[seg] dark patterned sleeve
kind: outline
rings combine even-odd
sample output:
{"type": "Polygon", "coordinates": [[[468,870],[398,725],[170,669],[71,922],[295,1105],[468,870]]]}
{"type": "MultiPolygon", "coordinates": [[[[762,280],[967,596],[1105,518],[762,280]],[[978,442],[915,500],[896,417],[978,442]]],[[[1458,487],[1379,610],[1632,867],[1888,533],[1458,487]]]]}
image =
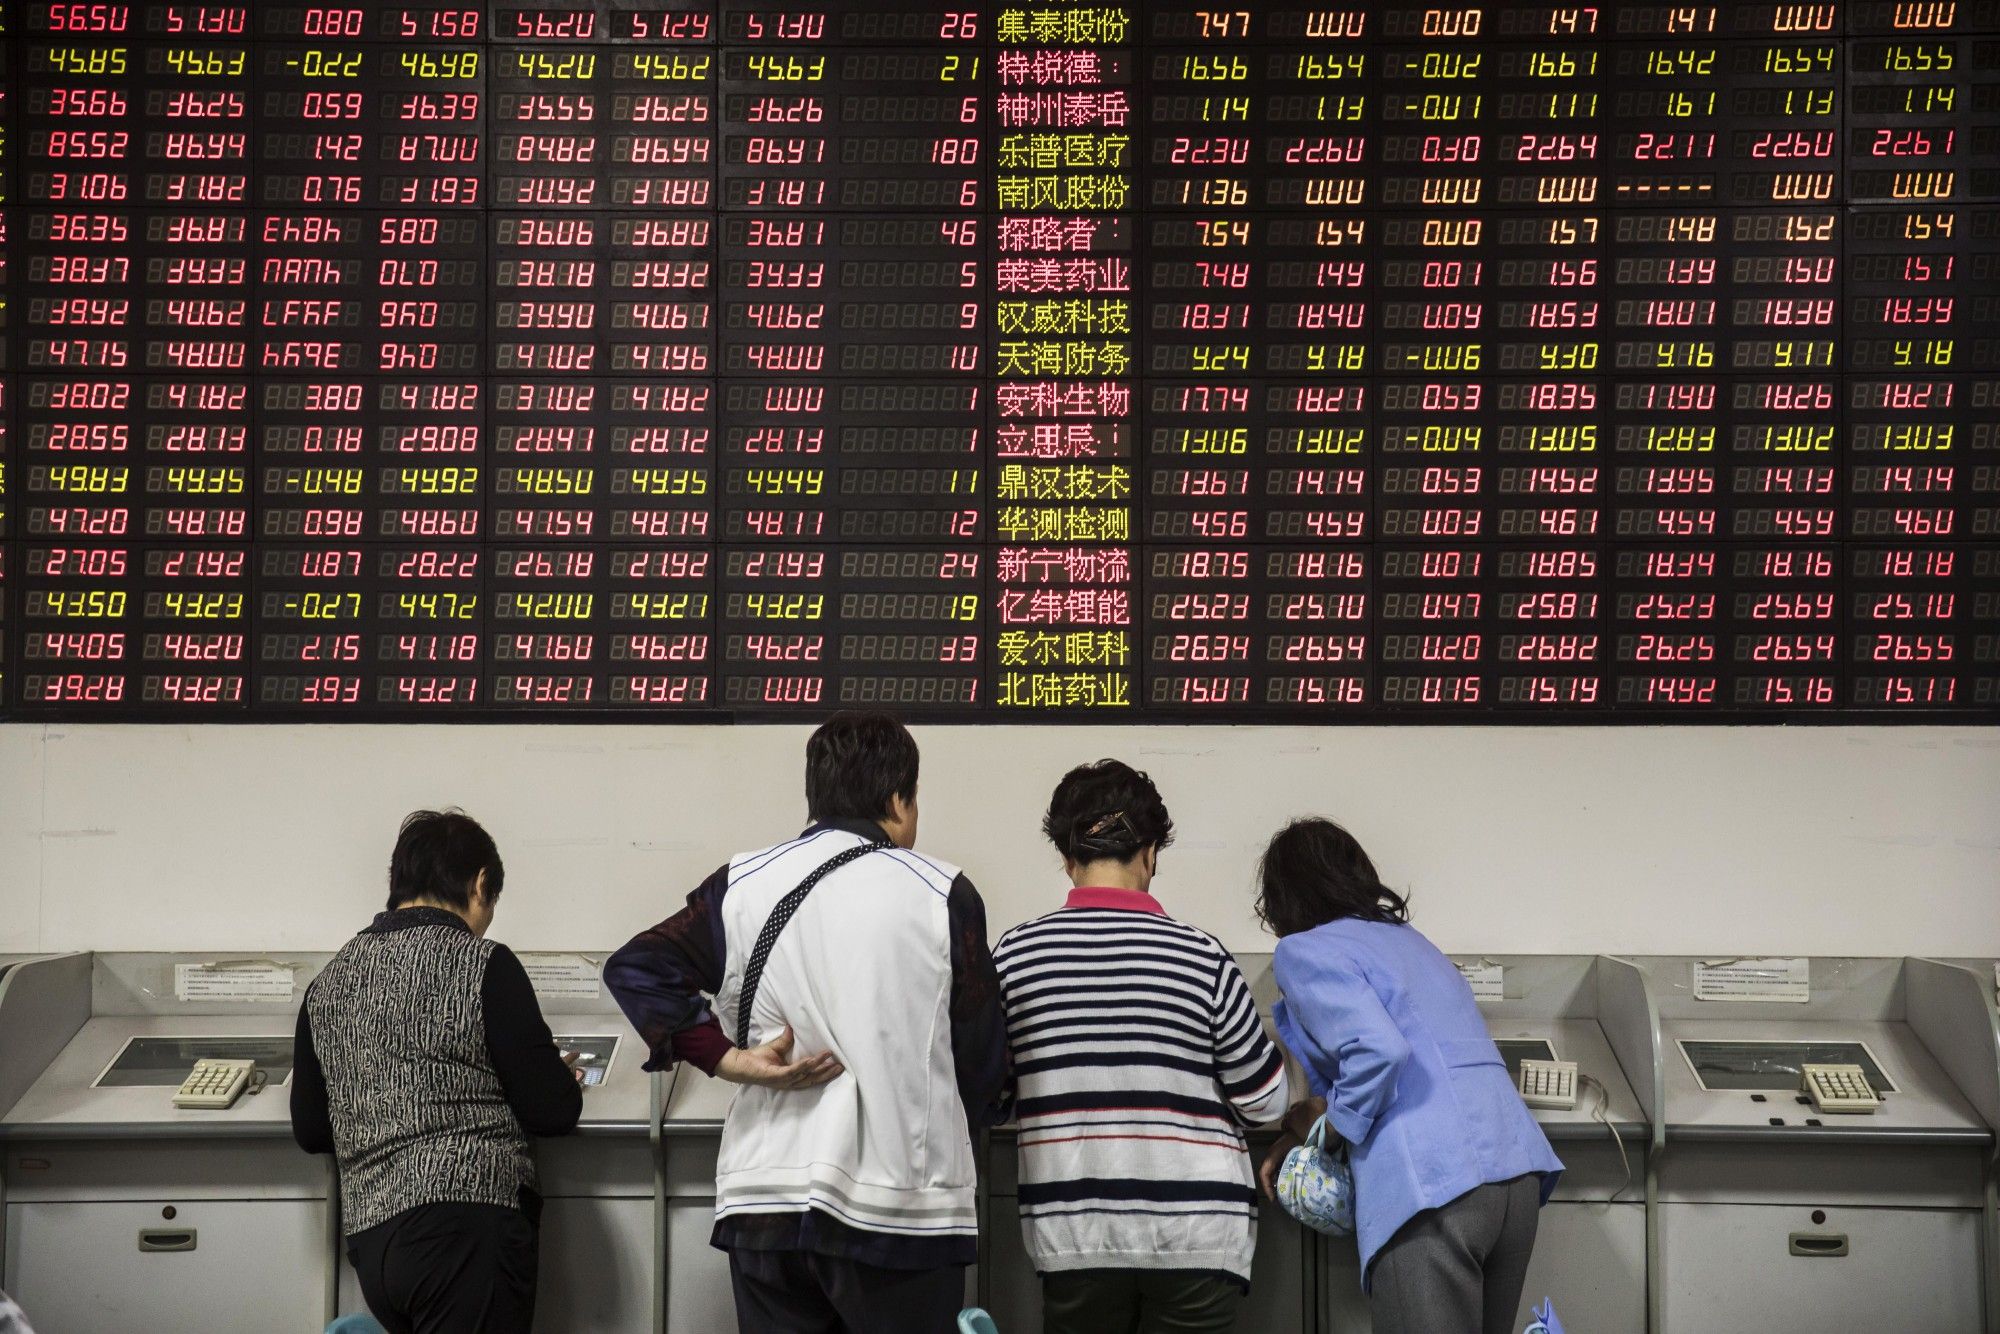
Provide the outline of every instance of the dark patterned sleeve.
{"type": "Polygon", "coordinates": [[[532,1136],[556,1136],[571,1133],[580,1118],[583,1094],[573,1071],[566,1065],[542,1014],[530,980],[518,958],[502,944],[489,955],[482,982],[481,1000],[488,1053],[509,1105],[523,1128],[532,1136]]]}
{"type": "Polygon", "coordinates": [[[639,934],[613,955],[603,970],[605,984],[650,1052],[644,1068],[650,1071],[669,1068],[678,1057],[692,1060],[710,1074],[728,1045],[705,1000],[722,986],[726,957],[722,904],[729,884],[726,865],[707,878],[688,898],[686,906],[675,915],[639,934]]]}
{"type": "Polygon", "coordinates": [[[290,1086],[290,1113],[295,1141],[308,1153],[323,1154],[334,1152],[335,1146],[324,1074],[313,1043],[308,1010],[302,999],[296,1025],[292,1076],[290,1086]]]}
{"type": "Polygon", "coordinates": [[[958,1087],[971,1129],[975,1134],[1005,1118],[1009,1069],[1006,1031],[1000,996],[1000,984],[987,941],[987,923],[982,899],[967,877],[961,874],[954,881],[948,899],[952,976],[950,1007],[952,1046],[958,1087]]]}

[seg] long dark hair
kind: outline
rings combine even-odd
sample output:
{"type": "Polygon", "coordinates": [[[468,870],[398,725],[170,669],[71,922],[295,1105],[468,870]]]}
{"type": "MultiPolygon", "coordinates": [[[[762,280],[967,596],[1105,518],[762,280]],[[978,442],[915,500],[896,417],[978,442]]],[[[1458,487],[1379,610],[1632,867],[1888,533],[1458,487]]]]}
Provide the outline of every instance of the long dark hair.
{"type": "Polygon", "coordinates": [[[1406,899],[1383,884],[1368,854],[1345,828],[1323,818],[1304,818],[1291,823],[1274,836],[1259,864],[1259,892],[1255,912],[1265,927],[1281,938],[1345,918],[1397,924],[1407,923],[1409,915],[1406,899]]]}

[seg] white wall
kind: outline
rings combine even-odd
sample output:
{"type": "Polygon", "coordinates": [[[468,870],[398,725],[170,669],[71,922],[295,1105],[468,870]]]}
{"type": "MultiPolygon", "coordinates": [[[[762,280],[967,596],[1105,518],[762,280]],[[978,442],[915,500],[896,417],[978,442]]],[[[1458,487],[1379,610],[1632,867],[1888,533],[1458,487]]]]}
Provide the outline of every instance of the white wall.
{"type": "MultiPolygon", "coordinates": [[[[966,865],[984,892],[995,932],[1056,903],[1065,883],[1035,827],[1050,788],[1069,763],[1114,754],[1153,772],[1182,831],[1155,888],[1174,910],[1244,951],[1269,947],[1250,913],[1252,865],[1264,839],[1287,817],[1317,811],[1347,822],[1393,884],[1414,889],[1417,922],[1448,950],[2000,955],[2000,730],[1953,728],[1230,728],[990,726],[918,729],[924,755],[922,847],[966,865]]],[[[499,838],[509,874],[497,935],[525,949],[605,949],[664,914],[730,851],[778,840],[802,825],[802,728],[635,726],[14,727],[0,727],[0,951],[67,948],[227,951],[334,948],[378,907],[396,823],[412,807],[459,803],[499,838]]]]}

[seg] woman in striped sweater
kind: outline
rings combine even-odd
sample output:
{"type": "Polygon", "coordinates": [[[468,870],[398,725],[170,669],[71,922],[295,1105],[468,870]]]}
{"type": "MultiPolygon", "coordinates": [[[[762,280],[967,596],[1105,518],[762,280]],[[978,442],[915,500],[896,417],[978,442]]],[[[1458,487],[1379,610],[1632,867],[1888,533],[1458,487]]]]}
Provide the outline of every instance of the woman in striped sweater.
{"type": "Polygon", "coordinates": [[[1229,1330],[1250,1277],[1258,1198],[1243,1129],[1277,1117],[1289,1094],[1282,1058],[1257,1017],[1243,974],[1228,952],[1207,933],[1173,920],[1149,892],[1160,851],[1172,842],[1173,823],[1151,779],[1115,759],[1072,769],[1057,787],[1043,824],[1074,887],[1062,909],[1009,931],[995,951],[1016,1084],[1021,1218],[1027,1250],[1043,1280],[1046,1334],[1204,1334],[1229,1330]]]}

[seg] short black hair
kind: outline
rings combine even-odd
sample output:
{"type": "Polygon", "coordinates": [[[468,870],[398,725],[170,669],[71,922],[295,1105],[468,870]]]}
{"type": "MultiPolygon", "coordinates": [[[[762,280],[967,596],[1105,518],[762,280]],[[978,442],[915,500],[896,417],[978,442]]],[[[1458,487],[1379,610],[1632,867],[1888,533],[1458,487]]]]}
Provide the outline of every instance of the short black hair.
{"type": "Polygon", "coordinates": [[[831,716],[809,739],[806,752],[806,793],[810,818],[816,822],[844,819],[878,820],[891,814],[891,799],[915,800],[919,771],[919,752],[914,738],[898,720],[883,712],[842,711],[831,716]]]}
{"type": "Polygon", "coordinates": [[[403,820],[390,865],[388,906],[391,910],[417,899],[430,899],[461,910],[470,906],[472,888],[483,870],[489,902],[497,898],[503,886],[504,870],[495,842],[479,823],[457,808],[442,811],[418,810],[403,820]]]}
{"type": "Polygon", "coordinates": [[[1260,863],[1256,915],[1280,939],[1344,918],[1400,924],[1409,922],[1407,899],[1383,885],[1371,859],[1353,835],[1336,823],[1321,817],[1295,820],[1273,837],[1260,863]]]}
{"type": "Polygon", "coordinates": [[[1069,862],[1078,865],[1105,859],[1128,861],[1146,848],[1164,849],[1173,841],[1174,826],[1164,802],[1149,776],[1118,760],[1107,758],[1071,769],[1057,785],[1042,823],[1043,832],[1069,862]]]}

